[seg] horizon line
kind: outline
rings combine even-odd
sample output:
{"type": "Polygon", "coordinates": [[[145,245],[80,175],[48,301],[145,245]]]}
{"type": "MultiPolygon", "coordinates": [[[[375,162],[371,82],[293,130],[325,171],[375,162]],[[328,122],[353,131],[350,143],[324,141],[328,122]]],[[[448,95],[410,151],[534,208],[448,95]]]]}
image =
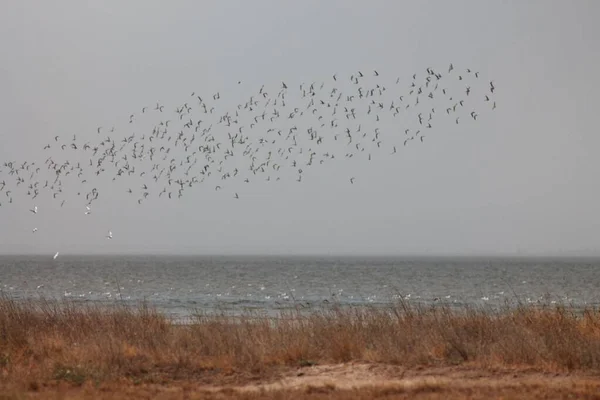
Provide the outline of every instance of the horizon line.
{"type": "MultiPolygon", "coordinates": [[[[266,253],[230,253],[208,252],[204,253],[198,252],[153,252],[61,252],[62,257],[75,256],[107,256],[111,257],[120,256],[165,256],[174,257],[178,256],[187,257],[286,257],[295,258],[299,257],[352,258],[428,258],[600,258],[600,253],[591,254],[582,252],[542,253],[431,253],[382,253],[378,254],[370,253],[266,253]]],[[[44,252],[0,252],[0,257],[13,256],[30,256],[35,257],[50,256],[54,255],[44,252]]]]}

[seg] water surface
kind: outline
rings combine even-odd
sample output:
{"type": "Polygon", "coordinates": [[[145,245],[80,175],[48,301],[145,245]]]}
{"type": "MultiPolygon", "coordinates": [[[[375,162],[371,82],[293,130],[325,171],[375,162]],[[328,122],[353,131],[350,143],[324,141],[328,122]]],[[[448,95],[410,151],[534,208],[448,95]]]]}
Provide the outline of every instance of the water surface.
{"type": "Polygon", "coordinates": [[[579,307],[600,305],[600,259],[415,258],[411,259],[378,257],[364,258],[309,257],[141,256],[60,256],[54,261],[51,256],[0,256],[0,288],[4,294],[17,299],[40,298],[60,299],[65,298],[86,302],[113,303],[118,300],[133,304],[146,300],[161,310],[175,316],[187,316],[196,311],[230,310],[237,313],[249,309],[272,313],[291,307],[307,308],[334,303],[350,305],[384,305],[402,298],[409,302],[422,304],[445,303],[458,307],[468,305],[496,307],[509,303],[568,303],[579,307]]]}

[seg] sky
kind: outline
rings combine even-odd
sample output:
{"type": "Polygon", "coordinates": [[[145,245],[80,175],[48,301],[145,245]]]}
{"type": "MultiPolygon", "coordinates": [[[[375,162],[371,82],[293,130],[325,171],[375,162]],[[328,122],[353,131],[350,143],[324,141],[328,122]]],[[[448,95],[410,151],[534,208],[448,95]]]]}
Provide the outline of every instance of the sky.
{"type": "MultiPolygon", "coordinates": [[[[216,191],[214,183],[198,184],[179,199],[151,198],[139,205],[125,190],[138,182],[98,180],[99,197],[90,215],[84,215],[84,203],[76,195],[77,181],[71,183],[62,208],[48,197],[33,200],[15,190],[13,204],[0,192],[0,253],[98,253],[406,255],[600,255],[600,197],[597,117],[600,57],[599,1],[530,0],[526,1],[403,1],[307,0],[299,2],[270,0],[242,1],[95,1],[65,0],[53,1],[4,1],[0,18],[0,162],[12,160],[43,162],[48,156],[74,158],[42,149],[58,135],[67,139],[76,134],[81,142],[101,140],[96,128],[116,126],[115,138],[147,133],[152,124],[138,122],[141,108],[161,104],[176,119],[175,108],[193,99],[191,91],[208,99],[218,91],[222,98],[219,111],[234,110],[264,85],[274,96],[284,81],[291,88],[317,81],[331,86],[333,73],[350,88],[349,76],[364,70],[365,81],[385,84],[390,96],[407,90],[413,75],[431,68],[446,73],[451,62],[457,69],[478,71],[481,79],[471,85],[474,92],[487,90],[493,80],[497,108],[490,113],[489,104],[473,103],[480,117],[475,121],[439,123],[422,143],[401,144],[393,156],[383,152],[372,161],[357,157],[307,168],[300,183],[290,168],[281,174],[281,182],[232,183],[226,190],[216,191]],[[135,113],[136,124],[128,124],[129,115],[135,113]],[[40,212],[29,212],[35,203],[40,212]],[[114,239],[104,237],[110,229],[114,239]]],[[[406,122],[399,118],[382,122],[381,130],[400,130],[416,116],[406,112],[406,122]]],[[[321,129],[331,151],[333,131],[321,129]]],[[[364,113],[355,122],[375,129],[364,113]]],[[[175,149],[173,156],[179,159],[186,156],[175,149]]],[[[289,104],[301,101],[290,93],[289,104]]]]}

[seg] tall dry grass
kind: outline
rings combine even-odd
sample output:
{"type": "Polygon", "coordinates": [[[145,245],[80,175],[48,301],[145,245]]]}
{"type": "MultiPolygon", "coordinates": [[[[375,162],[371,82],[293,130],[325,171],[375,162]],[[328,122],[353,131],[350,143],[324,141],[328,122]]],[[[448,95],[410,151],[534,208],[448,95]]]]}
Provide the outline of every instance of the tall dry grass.
{"type": "Polygon", "coordinates": [[[220,315],[201,315],[188,325],[173,325],[168,318],[144,304],[137,308],[79,305],[71,302],[31,301],[24,302],[0,298],[0,381],[21,384],[33,388],[50,382],[65,381],[73,385],[126,378],[134,382],[156,382],[192,378],[206,381],[230,374],[267,375],[281,366],[297,366],[354,361],[379,362],[412,366],[477,365],[485,368],[508,367],[528,367],[551,371],[600,370],[600,311],[590,309],[582,312],[563,306],[507,309],[501,312],[492,312],[476,309],[453,310],[443,306],[424,308],[401,303],[385,308],[348,308],[334,307],[314,311],[308,315],[292,312],[268,319],[249,314],[239,317],[220,315]]]}

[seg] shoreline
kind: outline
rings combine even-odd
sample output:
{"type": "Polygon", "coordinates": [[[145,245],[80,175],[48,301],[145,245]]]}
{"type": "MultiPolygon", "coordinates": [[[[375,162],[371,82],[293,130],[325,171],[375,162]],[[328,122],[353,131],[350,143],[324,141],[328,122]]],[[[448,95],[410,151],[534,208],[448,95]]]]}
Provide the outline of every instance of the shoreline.
{"type": "Polygon", "coordinates": [[[398,306],[415,310],[424,311],[436,309],[444,309],[456,312],[474,311],[492,314],[505,313],[520,309],[531,309],[544,310],[560,308],[567,309],[576,315],[581,315],[590,310],[600,310],[600,303],[582,304],[560,300],[553,300],[547,295],[533,301],[527,299],[523,301],[517,297],[505,299],[502,303],[481,301],[477,303],[451,301],[441,298],[431,300],[403,298],[395,295],[390,301],[362,302],[350,302],[340,301],[333,297],[319,301],[300,301],[290,300],[280,302],[250,305],[235,301],[192,307],[186,305],[176,306],[166,306],[160,302],[136,299],[116,299],[94,300],[71,297],[46,297],[42,295],[27,298],[13,297],[9,294],[0,290],[0,300],[6,300],[25,305],[50,304],[57,306],[68,304],[77,307],[111,310],[116,309],[136,310],[140,308],[151,308],[154,312],[176,324],[193,324],[198,317],[223,317],[236,318],[273,319],[306,317],[316,313],[334,310],[363,310],[394,311],[398,306]]]}

